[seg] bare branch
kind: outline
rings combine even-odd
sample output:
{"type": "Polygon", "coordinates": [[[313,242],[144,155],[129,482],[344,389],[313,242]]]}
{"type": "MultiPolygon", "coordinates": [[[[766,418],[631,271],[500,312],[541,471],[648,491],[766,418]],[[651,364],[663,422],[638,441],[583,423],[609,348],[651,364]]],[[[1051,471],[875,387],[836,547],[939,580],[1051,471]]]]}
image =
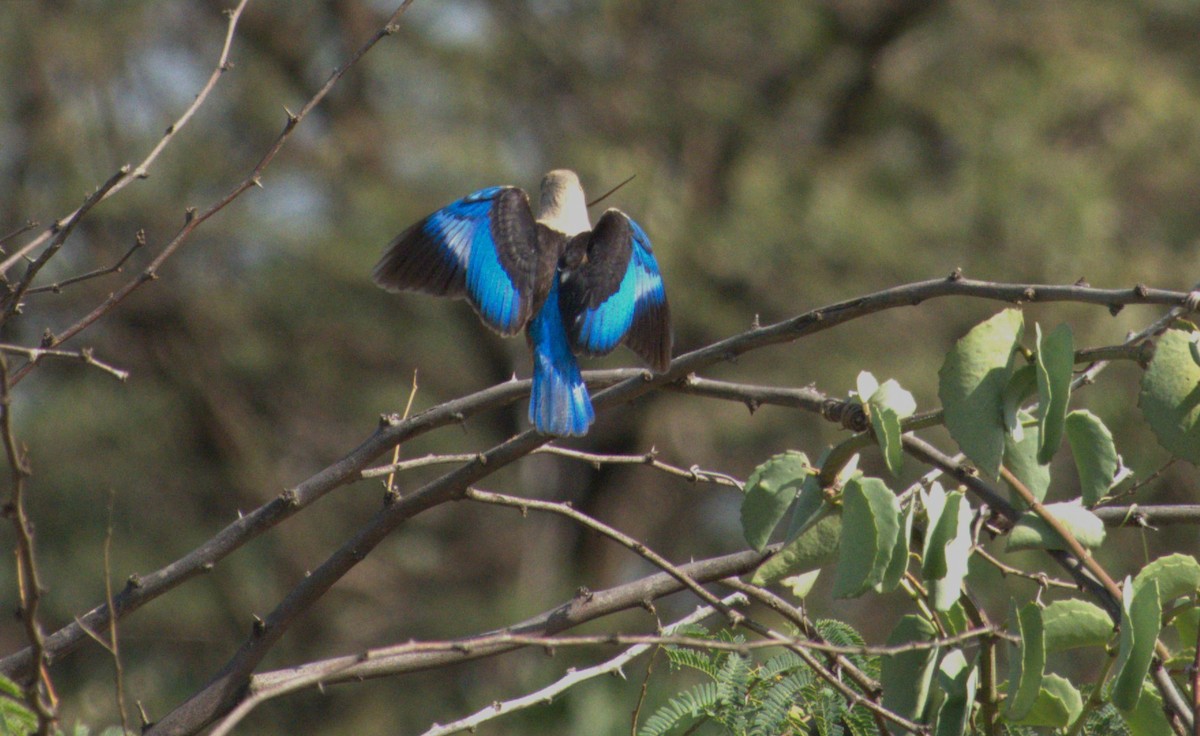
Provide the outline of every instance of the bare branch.
{"type": "Polygon", "coordinates": [[[26,291],[27,295],[49,292],[59,294],[65,287],[113,273],[119,273],[123,271],[123,266],[135,252],[146,245],[146,239],[144,230],[137,230],[134,243],[117,262],[108,267],[91,271],[53,284],[39,287],[30,288],[26,291]]]}
{"type": "Polygon", "coordinates": [[[128,371],[116,368],[95,358],[92,348],[84,348],[74,351],[39,348],[33,348],[8,344],[0,344],[0,352],[23,355],[33,362],[45,358],[56,358],[81,362],[99,369],[110,374],[121,381],[125,381],[129,375],[128,371]]]}
{"type": "MultiPolygon", "coordinates": [[[[639,642],[620,655],[600,664],[580,670],[573,670],[554,683],[522,697],[507,701],[495,703],[468,717],[443,726],[436,725],[427,731],[424,736],[437,736],[475,729],[480,724],[491,719],[542,703],[548,702],[557,695],[584,681],[606,674],[619,673],[624,665],[650,649],[655,644],[639,642]]],[[[297,681],[293,689],[274,691],[261,690],[254,693],[223,719],[219,726],[213,729],[210,736],[226,736],[232,727],[255,707],[264,701],[310,684],[297,681]]],[[[664,628],[661,633],[662,638],[670,638],[682,627],[698,622],[717,612],[712,606],[701,606],[691,614],[664,628]]],[[[742,594],[733,594],[721,600],[723,604],[729,606],[745,604],[746,600],[742,594]]],[[[547,646],[555,646],[558,642],[552,637],[546,637],[547,646]]]]}
{"type": "Polygon", "coordinates": [[[719,599],[685,574],[680,568],[649,548],[643,543],[571,507],[569,503],[552,502],[522,498],[468,487],[465,498],[479,502],[505,506],[518,509],[523,513],[531,509],[564,516],[624,546],[677,579],[705,602],[725,615],[730,625],[736,627],[744,617],[734,609],[722,605],[719,599]]]}
{"type": "MultiPolygon", "coordinates": [[[[205,101],[221,76],[231,68],[228,60],[235,29],[248,0],[240,0],[237,6],[227,13],[228,20],[225,38],[215,69],[192,103],[176,121],[167,128],[163,136],[142,162],[135,167],[125,166],[110,178],[111,184],[89,207],[106,199],[124,188],[133,181],[146,178],[149,174],[149,168],[175,136],[187,123],[205,101]]],[[[40,246],[56,234],[59,224],[55,223],[0,263],[0,276],[5,275],[14,264],[40,246]]],[[[57,222],[76,224],[87,211],[82,206],[57,222]]]]}
{"type": "Polygon", "coordinates": [[[26,705],[37,715],[39,736],[49,734],[57,718],[52,685],[46,665],[46,651],[43,631],[38,617],[42,593],[42,588],[35,558],[33,525],[26,512],[24,495],[25,483],[31,473],[25,451],[18,444],[12,422],[12,399],[10,377],[6,355],[0,351],[0,436],[10,469],[11,486],[9,500],[5,503],[3,513],[12,521],[16,538],[17,576],[20,607],[18,613],[24,627],[35,666],[26,676],[23,688],[26,705]]]}

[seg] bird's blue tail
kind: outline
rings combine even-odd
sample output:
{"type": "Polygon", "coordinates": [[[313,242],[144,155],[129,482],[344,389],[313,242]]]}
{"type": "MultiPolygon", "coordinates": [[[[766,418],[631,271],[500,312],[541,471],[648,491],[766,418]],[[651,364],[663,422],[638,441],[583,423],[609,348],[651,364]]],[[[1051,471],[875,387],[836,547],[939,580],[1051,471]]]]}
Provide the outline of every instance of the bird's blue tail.
{"type": "Polygon", "coordinates": [[[561,436],[586,434],[595,415],[587,389],[582,379],[578,365],[569,345],[558,302],[558,279],[555,278],[544,304],[529,326],[529,334],[533,349],[534,369],[529,414],[530,420],[540,433],[561,436]]]}

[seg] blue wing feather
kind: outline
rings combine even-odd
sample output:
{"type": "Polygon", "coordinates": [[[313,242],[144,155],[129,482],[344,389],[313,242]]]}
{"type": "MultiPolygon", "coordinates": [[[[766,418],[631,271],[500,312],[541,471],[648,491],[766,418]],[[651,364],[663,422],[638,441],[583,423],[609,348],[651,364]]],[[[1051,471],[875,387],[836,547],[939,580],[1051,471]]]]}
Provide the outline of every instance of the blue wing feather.
{"type": "Polygon", "coordinates": [[[557,279],[551,286],[543,306],[529,323],[529,334],[534,356],[534,370],[529,412],[529,417],[539,432],[559,436],[584,435],[594,420],[594,412],[587,389],[569,344],[559,305],[559,290],[557,279]]]}
{"type": "Polygon", "coordinates": [[[609,210],[601,218],[587,243],[587,254],[576,271],[564,277],[567,295],[563,302],[575,349],[586,355],[604,355],[624,342],[657,370],[663,371],[670,362],[670,337],[669,312],[663,282],[648,236],[636,222],[617,210],[609,210]]]}
{"type": "Polygon", "coordinates": [[[496,186],[479,190],[438,210],[398,236],[375,269],[373,278],[382,286],[395,289],[414,289],[440,295],[467,298],[488,326],[505,335],[517,334],[529,316],[533,275],[529,268],[536,250],[536,234],[526,195],[516,188],[496,186]]]}

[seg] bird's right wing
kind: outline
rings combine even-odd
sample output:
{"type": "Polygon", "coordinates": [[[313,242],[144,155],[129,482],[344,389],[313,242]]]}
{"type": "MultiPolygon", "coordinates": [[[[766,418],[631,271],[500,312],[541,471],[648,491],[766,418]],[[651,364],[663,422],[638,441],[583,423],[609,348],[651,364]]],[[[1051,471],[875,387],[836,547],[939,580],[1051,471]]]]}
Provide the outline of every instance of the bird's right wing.
{"type": "Polygon", "coordinates": [[[371,276],[379,286],[392,290],[414,290],[436,295],[465,298],[489,327],[504,335],[515,335],[530,319],[538,274],[538,234],[527,194],[517,187],[490,187],[473,193],[448,205],[417,222],[394,239],[373,271],[371,276]]]}
{"type": "Polygon", "coordinates": [[[607,355],[622,341],[658,372],[666,371],[671,359],[671,333],[669,309],[662,278],[648,237],[639,225],[619,210],[611,209],[603,214],[590,234],[582,234],[570,240],[564,260],[569,265],[562,278],[562,308],[569,335],[576,350],[587,355],[607,355]]]}

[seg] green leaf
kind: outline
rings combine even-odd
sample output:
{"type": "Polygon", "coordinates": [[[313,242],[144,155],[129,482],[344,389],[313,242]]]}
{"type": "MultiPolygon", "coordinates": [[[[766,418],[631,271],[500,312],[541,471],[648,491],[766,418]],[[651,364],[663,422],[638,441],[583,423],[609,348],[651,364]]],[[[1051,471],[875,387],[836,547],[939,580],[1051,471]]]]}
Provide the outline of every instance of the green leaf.
{"type": "Polygon", "coordinates": [[[946,504],[947,495],[939,482],[934,481],[928,491],[921,490],[920,495],[927,517],[926,530],[922,555],[922,575],[927,578],[943,577],[947,572],[947,565],[945,549],[956,528],[956,521],[942,522],[946,504]]]}
{"type": "Polygon", "coordinates": [[[1172,623],[1178,634],[1180,641],[1185,643],[1185,651],[1194,651],[1194,645],[1200,634],[1200,607],[1192,606],[1178,613],[1174,618],[1172,623]]]}
{"type": "Polygon", "coordinates": [[[1153,430],[1160,444],[1171,453],[1194,464],[1200,464],[1200,371],[1200,367],[1191,357],[1192,334],[1178,329],[1171,329],[1166,331],[1158,341],[1153,359],[1143,377],[1139,402],[1143,415],[1153,430]]]}
{"type": "Polygon", "coordinates": [[[900,527],[899,517],[900,509],[894,493],[879,478],[854,478],[843,489],[843,523],[833,595],[838,598],[855,597],[881,583],[886,572],[900,527]]]}
{"type": "Polygon", "coordinates": [[[1042,612],[1046,649],[1050,652],[1089,646],[1104,646],[1112,636],[1114,628],[1112,620],[1104,610],[1087,601],[1079,599],[1063,599],[1049,604],[1042,612]]]}
{"type": "Polygon", "coordinates": [[[803,481],[812,474],[813,469],[805,455],[799,452],[790,451],[773,456],[754,470],[747,481],[745,497],[741,509],[741,519],[744,535],[748,543],[757,551],[762,551],[766,546],[773,531],[794,500],[803,481]]]}
{"type": "MultiPolygon", "coordinates": [[[[937,660],[937,648],[933,648],[914,650],[883,657],[880,681],[883,689],[882,703],[884,707],[909,719],[918,719],[924,709],[928,698],[937,660]]],[[[937,637],[937,630],[927,619],[910,614],[902,617],[885,642],[890,646],[932,641],[937,637]]]]}
{"type": "MultiPolygon", "coordinates": [[[[1085,548],[1092,549],[1098,548],[1103,542],[1105,535],[1104,523],[1096,515],[1084,508],[1076,501],[1044,505],[1045,510],[1057,519],[1085,548]]],[[[1022,515],[1010,533],[1005,550],[1012,551],[1030,549],[1067,550],[1065,541],[1041,518],[1031,511],[1022,515]]]]}
{"type": "MultiPolygon", "coordinates": [[[[1051,482],[1049,466],[1039,463],[1037,456],[1041,434],[1040,428],[1027,412],[1021,411],[1018,416],[1018,421],[1031,423],[1027,431],[1023,431],[1019,439],[1012,433],[1005,435],[1005,464],[1015,477],[1022,482],[1039,501],[1043,500],[1051,482]]],[[[1025,501],[1015,491],[1009,495],[1020,509],[1026,507],[1025,501]]]]}
{"type": "Polygon", "coordinates": [[[1005,428],[1018,443],[1024,438],[1024,429],[1023,424],[1018,415],[1024,413],[1021,407],[1025,401],[1037,392],[1037,367],[1028,363],[1015,368],[1004,391],[1003,400],[1003,416],[1005,428]]]}
{"type": "Polygon", "coordinates": [[[1160,606],[1177,598],[1195,593],[1200,587],[1200,565],[1194,557],[1180,553],[1160,557],[1143,567],[1133,581],[1133,588],[1135,593],[1152,580],[1158,584],[1160,606]]]}
{"type": "Polygon", "coordinates": [[[1041,689],[1046,661],[1045,637],[1040,605],[1032,601],[1017,609],[1015,602],[1010,604],[1009,628],[1020,636],[1020,645],[1009,645],[1009,695],[1005,716],[1011,720],[1019,721],[1031,711],[1041,689]]]}
{"type": "Polygon", "coordinates": [[[1064,728],[1078,718],[1083,709],[1083,702],[1080,693],[1067,679],[1054,674],[1046,674],[1042,682],[1042,686],[1033,705],[1026,715],[1014,721],[1021,725],[1055,728],[1064,728]]]}
{"type": "Polygon", "coordinates": [[[964,736],[967,732],[975,695],[978,670],[974,663],[968,663],[961,650],[953,649],[943,658],[937,673],[937,680],[943,696],[935,718],[934,736],[964,736]]]}
{"type": "Polygon", "coordinates": [[[1161,696],[1156,687],[1148,682],[1143,682],[1141,696],[1137,701],[1137,704],[1131,712],[1124,713],[1124,719],[1132,736],[1160,736],[1173,733],[1172,729],[1165,716],[1161,696]]]}
{"type": "Polygon", "coordinates": [[[801,599],[805,598],[811,591],[814,586],[821,571],[817,569],[780,579],[780,583],[788,588],[794,597],[801,599]]]}
{"type": "Polygon", "coordinates": [[[797,537],[788,543],[778,552],[765,560],[754,572],[750,582],[756,585],[766,585],[785,577],[811,571],[837,559],[838,547],[842,529],[842,516],[840,512],[831,511],[812,524],[797,537]]]}
{"type": "Polygon", "coordinates": [[[939,397],[943,405],[946,427],[961,449],[975,464],[984,477],[995,479],[998,474],[1004,447],[1005,428],[1003,415],[1004,395],[1013,371],[1017,345],[1023,331],[1023,315],[1018,309],[1007,309],[973,328],[957,342],[948,354],[939,372],[939,397]]]}
{"type": "Polygon", "coordinates": [[[808,476],[801,485],[799,492],[793,507],[792,515],[786,537],[787,542],[793,540],[811,524],[816,522],[828,508],[825,495],[819,484],[818,475],[814,473],[808,476]]]}
{"type": "Polygon", "coordinates": [[[1073,336],[1069,325],[1063,323],[1048,335],[1042,336],[1040,325],[1034,325],[1037,336],[1037,382],[1040,399],[1039,426],[1041,441],[1037,454],[1038,463],[1046,465],[1056,452],[1061,442],[1069,398],[1074,360],[1073,336]]]}
{"type": "Polygon", "coordinates": [[[936,611],[947,611],[959,598],[962,582],[968,572],[971,541],[971,526],[972,511],[968,500],[962,492],[953,492],[945,494],[939,510],[937,492],[941,491],[940,485],[934,484],[926,501],[927,510],[931,516],[930,525],[933,531],[927,532],[926,539],[923,573],[926,580],[930,601],[936,611]]]}
{"type": "Polygon", "coordinates": [[[909,547],[914,521],[914,505],[910,505],[901,515],[899,531],[882,583],[877,588],[878,592],[885,593],[896,589],[908,568],[909,556],[909,547]]]}
{"type": "Polygon", "coordinates": [[[898,477],[902,469],[903,455],[900,418],[893,410],[885,407],[869,406],[869,416],[874,434],[884,459],[886,467],[892,475],[898,477]]]}
{"type": "Polygon", "coordinates": [[[1157,581],[1150,579],[1139,589],[1135,591],[1131,582],[1127,577],[1123,592],[1123,609],[1119,639],[1120,645],[1112,691],[1112,703],[1122,711],[1131,711],[1136,707],[1154,653],[1162,612],[1157,581]]]}
{"type": "Polygon", "coordinates": [[[1113,486],[1116,477],[1122,466],[1122,461],[1116,450],[1111,433],[1100,419],[1087,410],[1076,410],[1066,416],[1065,429],[1079,477],[1084,506],[1093,506],[1101,500],[1113,486]]]}

